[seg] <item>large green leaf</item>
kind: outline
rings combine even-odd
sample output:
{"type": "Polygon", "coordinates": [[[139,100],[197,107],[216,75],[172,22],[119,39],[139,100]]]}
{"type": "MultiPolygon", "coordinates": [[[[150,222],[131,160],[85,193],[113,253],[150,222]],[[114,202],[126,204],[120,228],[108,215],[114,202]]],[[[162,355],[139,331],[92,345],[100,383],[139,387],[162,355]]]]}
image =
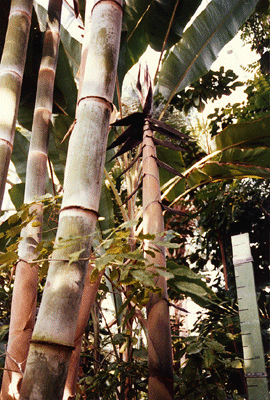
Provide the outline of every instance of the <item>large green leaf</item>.
{"type": "Polygon", "coordinates": [[[236,146],[242,146],[254,148],[254,146],[265,146],[270,147],[270,137],[269,133],[270,123],[270,116],[268,116],[254,121],[245,123],[241,123],[230,125],[217,135],[213,138],[213,148],[217,150],[224,150],[224,149],[236,146]]]}
{"type": "Polygon", "coordinates": [[[168,280],[168,287],[179,293],[183,295],[188,296],[199,305],[203,307],[207,307],[211,302],[215,302],[219,303],[219,300],[214,292],[207,285],[202,279],[201,276],[185,266],[179,265],[173,261],[169,260],[167,262],[167,270],[175,275],[173,278],[168,280]]]}
{"type": "Polygon", "coordinates": [[[270,116],[251,122],[230,125],[219,134],[213,138],[212,144],[213,152],[202,159],[187,170],[183,172],[184,178],[177,177],[172,179],[167,186],[168,191],[172,190],[175,184],[181,180],[185,180],[186,184],[186,190],[193,189],[203,184],[221,180],[247,177],[262,178],[270,179],[270,138],[269,134],[270,128],[270,116]]]}
{"type": "Polygon", "coordinates": [[[140,57],[145,51],[148,45],[145,33],[146,18],[146,14],[153,0],[147,0],[143,1],[139,0],[127,0],[125,3],[125,10],[124,14],[123,27],[118,67],[118,77],[120,84],[121,84],[127,71],[135,64],[137,63],[140,57]]]}
{"type": "MultiPolygon", "coordinates": [[[[173,13],[176,4],[176,0],[161,0],[152,2],[151,6],[147,15],[147,38],[150,45],[155,51],[161,51],[173,13]]],[[[196,11],[202,0],[195,0],[191,1],[181,0],[178,3],[166,44],[166,49],[170,48],[182,38],[184,29],[187,23],[196,11]]]]}
{"type": "Polygon", "coordinates": [[[216,59],[220,51],[235,35],[240,27],[250,16],[259,0],[251,0],[247,1],[239,0],[212,0],[204,10],[195,20],[191,26],[186,30],[181,41],[170,51],[162,66],[158,84],[158,89],[169,102],[176,92],[180,91],[206,73],[216,59]]]}
{"type": "MultiPolygon", "coordinates": [[[[124,13],[123,29],[118,71],[119,82],[121,83],[126,73],[139,59],[149,45],[157,51],[161,51],[170,21],[176,2],[175,0],[126,0],[125,4],[124,13]]],[[[166,49],[170,47],[181,39],[184,28],[200,4],[202,0],[194,0],[190,3],[185,0],[180,0],[177,7],[173,23],[167,41],[166,49]]]]}
{"type": "Polygon", "coordinates": [[[58,101],[57,94],[57,89],[60,90],[63,96],[64,100],[63,108],[66,113],[73,118],[75,118],[75,112],[77,101],[77,87],[74,78],[74,70],[68,61],[68,56],[61,40],[59,47],[58,61],[55,80],[54,103],[61,107],[57,102],[58,101]]]}

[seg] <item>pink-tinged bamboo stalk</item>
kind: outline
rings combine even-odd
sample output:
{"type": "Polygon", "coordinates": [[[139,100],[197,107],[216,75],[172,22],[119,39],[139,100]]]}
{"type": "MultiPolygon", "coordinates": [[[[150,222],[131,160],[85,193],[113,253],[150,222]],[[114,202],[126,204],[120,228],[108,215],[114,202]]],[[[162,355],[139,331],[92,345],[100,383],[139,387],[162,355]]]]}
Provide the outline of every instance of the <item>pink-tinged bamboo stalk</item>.
{"type": "Polygon", "coordinates": [[[91,252],[91,236],[94,232],[98,213],[109,126],[109,122],[115,85],[122,23],[122,0],[112,1],[103,0],[95,2],[92,12],[92,22],[90,42],[82,89],[77,111],[77,122],[70,138],[64,182],[64,193],[55,245],[37,320],[33,334],[22,384],[20,400],[30,399],[34,392],[37,399],[45,400],[61,400],[67,375],[69,362],[74,344],[77,322],[87,268],[91,252]]]}
{"type": "Polygon", "coordinates": [[[79,314],[75,336],[74,345],[74,349],[71,356],[67,378],[64,391],[63,400],[68,400],[75,399],[76,395],[76,388],[78,376],[79,368],[79,364],[81,349],[82,340],[85,330],[87,324],[89,319],[92,307],[94,303],[102,275],[100,272],[100,274],[95,282],[91,284],[90,276],[93,268],[90,263],[89,265],[85,283],[80,307],[79,314]]]}
{"type": "MultiPolygon", "coordinates": [[[[173,375],[172,350],[169,309],[167,291],[167,286],[165,278],[161,276],[157,276],[155,284],[161,289],[161,294],[151,294],[150,299],[147,305],[148,348],[149,383],[148,394],[149,400],[173,400],[173,375]]],[[[153,134],[146,121],[143,142],[143,228],[145,234],[155,234],[157,239],[164,230],[164,222],[161,202],[159,178],[159,173],[156,158],[156,150],[152,139],[153,134]]],[[[153,257],[146,252],[145,257],[148,262],[162,268],[166,268],[166,260],[164,247],[158,246],[152,242],[145,241],[145,250],[150,250],[155,252],[155,257],[153,257]]],[[[149,269],[155,272],[155,267],[150,265],[149,269]]]]}
{"type": "Polygon", "coordinates": [[[44,38],[43,53],[38,79],[36,101],[34,113],[32,132],[27,163],[26,184],[24,199],[25,203],[31,204],[30,210],[35,213],[35,220],[31,222],[22,230],[18,253],[20,260],[16,267],[12,301],[8,344],[6,354],[6,359],[1,391],[1,399],[5,400],[18,399],[22,377],[25,367],[36,314],[36,306],[38,275],[38,265],[32,262],[38,256],[35,252],[37,244],[40,242],[42,233],[42,206],[37,199],[45,194],[45,189],[49,132],[53,101],[53,93],[60,35],[60,20],[62,4],[62,0],[49,0],[47,26],[44,38]]]}
{"type": "Polygon", "coordinates": [[[5,41],[0,67],[0,211],[1,211],[8,171],[12,152],[15,132],[16,121],[18,112],[22,81],[24,71],[31,19],[33,4],[33,0],[12,0],[10,10],[8,26],[5,41]]]}

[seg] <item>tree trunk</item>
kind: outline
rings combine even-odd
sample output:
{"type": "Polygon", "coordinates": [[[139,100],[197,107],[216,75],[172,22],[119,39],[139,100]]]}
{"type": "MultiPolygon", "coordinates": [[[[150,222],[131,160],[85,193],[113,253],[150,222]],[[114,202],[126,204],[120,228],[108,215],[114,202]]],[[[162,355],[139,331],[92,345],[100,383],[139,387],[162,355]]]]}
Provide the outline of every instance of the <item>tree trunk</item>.
{"type": "Polygon", "coordinates": [[[50,264],[48,275],[36,324],[34,330],[25,372],[23,379],[20,399],[27,399],[58,400],[62,399],[71,353],[73,348],[78,316],[84,284],[85,277],[91,250],[91,236],[94,232],[97,218],[109,126],[109,120],[112,107],[120,42],[122,15],[122,1],[103,1],[96,1],[92,11],[92,25],[89,50],[81,95],[78,105],[77,116],[77,122],[70,138],[64,182],[64,196],[59,221],[55,247],[50,264]]]}
{"type": "MultiPolygon", "coordinates": [[[[151,295],[150,299],[147,305],[148,348],[149,382],[148,396],[149,400],[169,400],[173,399],[173,377],[172,350],[169,309],[167,291],[167,285],[164,277],[158,276],[156,279],[156,286],[161,288],[161,295],[157,293],[151,295]]],[[[153,133],[149,128],[146,122],[143,143],[143,217],[144,233],[156,234],[156,239],[164,230],[164,222],[161,202],[159,178],[159,173],[156,158],[156,153],[155,146],[152,139],[153,133]]],[[[166,267],[165,247],[155,245],[153,242],[145,241],[145,250],[150,249],[155,252],[155,257],[151,257],[149,254],[145,253],[145,257],[149,263],[156,265],[162,268],[166,267]]],[[[155,272],[155,267],[151,266],[149,269],[155,272]]]]}
{"type": "Polygon", "coordinates": [[[34,221],[39,223],[33,226],[33,220],[22,230],[18,253],[20,260],[16,268],[11,310],[11,317],[5,367],[1,391],[1,399],[5,400],[18,399],[20,386],[28,352],[35,321],[38,275],[38,265],[31,262],[38,256],[35,252],[36,246],[41,241],[43,213],[42,205],[34,202],[45,193],[46,172],[47,166],[49,132],[53,101],[53,93],[60,35],[60,20],[62,4],[62,0],[50,0],[48,8],[48,14],[46,32],[44,37],[43,54],[39,73],[31,139],[27,163],[26,184],[24,202],[28,204],[33,203],[30,209],[35,215],[34,221]]]}
{"type": "Polygon", "coordinates": [[[18,112],[21,89],[26,57],[27,48],[30,28],[33,4],[33,0],[12,0],[10,10],[8,26],[5,41],[0,68],[0,210],[1,212],[3,197],[4,197],[5,187],[13,146],[16,122],[18,112]]]}

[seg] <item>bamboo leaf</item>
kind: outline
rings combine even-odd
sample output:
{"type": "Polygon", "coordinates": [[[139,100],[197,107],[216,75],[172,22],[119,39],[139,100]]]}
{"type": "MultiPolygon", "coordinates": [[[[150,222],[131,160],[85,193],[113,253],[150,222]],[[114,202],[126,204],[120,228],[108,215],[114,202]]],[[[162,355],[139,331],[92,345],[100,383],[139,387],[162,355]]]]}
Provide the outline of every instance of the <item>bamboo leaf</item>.
{"type": "Polygon", "coordinates": [[[141,156],[142,155],[142,151],[139,152],[139,153],[132,161],[127,167],[127,168],[122,171],[122,172],[118,177],[118,178],[120,177],[133,167],[133,166],[138,160],[141,156]]]}
{"type": "Polygon", "coordinates": [[[123,144],[131,135],[132,137],[132,133],[133,129],[132,126],[129,126],[126,130],[113,141],[107,148],[107,150],[111,149],[117,146],[123,144]]]}
{"type": "MultiPolygon", "coordinates": [[[[141,128],[143,127],[146,116],[144,113],[140,112],[135,112],[121,119],[117,120],[113,123],[112,122],[111,126],[126,126],[131,125],[136,127],[141,128]]],[[[121,137],[123,135],[122,133],[121,137]]]]}

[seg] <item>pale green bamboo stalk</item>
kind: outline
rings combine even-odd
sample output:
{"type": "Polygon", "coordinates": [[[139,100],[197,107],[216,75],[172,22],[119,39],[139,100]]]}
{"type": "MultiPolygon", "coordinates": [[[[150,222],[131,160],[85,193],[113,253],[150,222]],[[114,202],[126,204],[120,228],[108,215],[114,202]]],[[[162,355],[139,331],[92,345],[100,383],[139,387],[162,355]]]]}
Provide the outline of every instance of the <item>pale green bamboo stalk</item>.
{"type": "MultiPolygon", "coordinates": [[[[74,344],[74,349],[72,352],[63,396],[63,400],[69,400],[75,398],[76,394],[76,386],[78,375],[82,340],[85,328],[89,319],[92,306],[98,290],[99,285],[102,275],[100,275],[98,280],[94,285],[90,285],[89,278],[86,278],[86,280],[82,296],[82,300],[79,312],[74,344]]],[[[87,2],[85,12],[85,21],[84,38],[82,50],[81,62],[79,70],[79,82],[78,99],[80,99],[87,58],[89,46],[91,38],[91,22],[92,18],[91,13],[90,2],[87,2]]],[[[109,179],[109,175],[104,167],[105,176],[109,179]]],[[[111,186],[112,182],[110,182],[111,186]]]]}
{"type": "Polygon", "coordinates": [[[12,0],[10,10],[8,26],[5,41],[0,67],[0,211],[1,211],[6,182],[13,146],[15,132],[15,128],[18,111],[21,89],[26,57],[27,47],[30,29],[33,4],[33,0],[12,0]]]}
{"type": "MultiPolygon", "coordinates": [[[[167,288],[167,284],[164,277],[158,276],[155,283],[161,290],[161,296],[158,294],[151,294],[147,307],[148,348],[148,362],[149,372],[148,395],[149,400],[172,400],[174,396],[173,393],[173,377],[172,348],[170,326],[170,321],[167,288]]],[[[155,234],[157,239],[164,230],[164,221],[161,203],[159,176],[158,166],[156,160],[156,150],[152,139],[153,133],[146,122],[143,143],[143,224],[144,234],[155,234]]],[[[145,253],[145,257],[148,263],[156,265],[162,268],[166,268],[166,259],[164,247],[158,246],[152,242],[145,241],[144,250],[150,249],[155,252],[155,257],[151,257],[148,253],[145,253]]],[[[155,273],[155,267],[152,266],[148,268],[155,273]]]]}
{"type": "MultiPolygon", "coordinates": [[[[75,337],[74,344],[74,348],[71,355],[68,372],[63,395],[63,400],[69,400],[75,398],[76,394],[76,386],[78,375],[82,340],[85,328],[90,316],[91,309],[98,290],[99,282],[93,286],[89,286],[89,279],[87,276],[83,291],[81,304],[80,306],[75,337]]],[[[78,100],[80,99],[84,76],[90,40],[91,22],[91,4],[87,0],[85,10],[85,15],[84,38],[82,47],[80,67],[78,73],[79,82],[78,95],[78,100]]],[[[77,119],[77,114],[75,117],[75,122],[77,119]]],[[[78,110],[76,107],[76,114],[78,110]]]]}
{"type": "Polygon", "coordinates": [[[28,399],[57,400],[62,398],[71,353],[73,348],[78,315],[91,248],[91,235],[94,233],[98,212],[109,125],[117,68],[122,20],[122,0],[110,2],[102,0],[95,2],[92,12],[92,23],[90,43],[82,90],[77,112],[77,122],[70,138],[64,182],[64,193],[58,228],[55,248],[52,259],[62,261],[51,261],[47,279],[37,320],[34,330],[21,390],[21,399],[28,399]]]}
{"type": "Polygon", "coordinates": [[[47,26],[44,38],[43,53],[39,73],[31,139],[27,162],[26,183],[24,202],[31,205],[30,210],[36,214],[34,221],[32,221],[22,230],[18,253],[20,260],[16,267],[11,310],[11,317],[5,367],[1,391],[1,400],[19,399],[19,389],[25,365],[35,321],[38,274],[38,265],[33,265],[32,261],[38,256],[35,252],[36,246],[41,241],[42,229],[42,205],[36,201],[45,193],[46,171],[47,165],[49,132],[53,101],[53,93],[60,35],[60,20],[62,4],[62,0],[50,0],[48,8],[47,26]],[[33,222],[40,223],[33,226],[33,222]]]}

